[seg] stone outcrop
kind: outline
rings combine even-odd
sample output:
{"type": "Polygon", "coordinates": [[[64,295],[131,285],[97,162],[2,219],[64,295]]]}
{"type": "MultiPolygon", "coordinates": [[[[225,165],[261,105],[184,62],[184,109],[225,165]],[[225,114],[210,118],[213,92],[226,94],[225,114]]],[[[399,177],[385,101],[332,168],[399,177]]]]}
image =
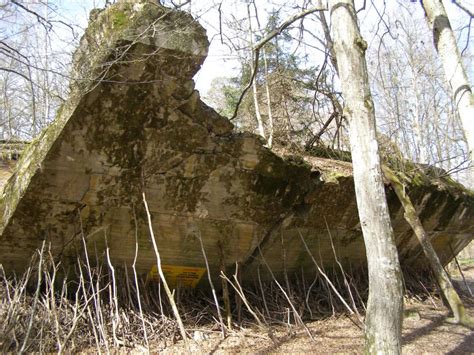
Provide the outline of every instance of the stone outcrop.
{"type": "MultiPolygon", "coordinates": [[[[164,263],[171,267],[205,267],[199,238],[201,237],[212,274],[218,275],[221,262],[230,267],[240,262],[245,277],[252,278],[257,267],[261,266],[262,276],[267,277],[269,267],[277,278],[286,270],[314,274],[314,265],[302,239],[317,261],[327,267],[335,264],[331,240],[341,263],[351,267],[365,264],[364,244],[358,219],[350,163],[321,158],[287,156],[269,151],[255,135],[234,133],[232,124],[202,102],[192,80],[207,55],[208,43],[204,29],[188,14],[164,8],[152,1],[123,1],[91,15],[92,20],[76,53],[71,97],[61,109],[54,123],[25,149],[13,173],[3,188],[0,204],[0,261],[8,272],[25,270],[31,256],[44,240],[51,244],[52,253],[66,267],[74,263],[85,242],[92,260],[102,259],[107,246],[115,266],[131,266],[138,245],[137,270],[144,275],[156,264],[141,193],[146,194],[158,246],[164,263]]],[[[457,253],[474,237],[474,197],[455,184],[439,180],[435,182],[417,177],[409,187],[409,193],[419,210],[421,218],[443,263],[452,259],[451,247],[457,253]]],[[[386,187],[396,237],[402,262],[405,266],[424,268],[425,262],[415,237],[403,218],[403,212],[393,192],[386,187]]]]}

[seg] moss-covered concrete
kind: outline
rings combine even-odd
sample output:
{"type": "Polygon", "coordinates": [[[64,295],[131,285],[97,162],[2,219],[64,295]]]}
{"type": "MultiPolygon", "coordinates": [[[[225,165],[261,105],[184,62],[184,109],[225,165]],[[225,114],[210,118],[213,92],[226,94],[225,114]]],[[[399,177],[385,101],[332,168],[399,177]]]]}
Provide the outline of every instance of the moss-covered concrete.
{"type": "MultiPolygon", "coordinates": [[[[87,245],[92,261],[102,260],[107,245],[116,266],[132,265],[138,247],[137,269],[140,273],[147,274],[156,261],[150,240],[141,194],[146,194],[152,217],[153,226],[164,264],[180,266],[205,267],[199,240],[201,235],[213,275],[218,275],[222,254],[227,267],[241,262],[246,278],[252,278],[259,266],[265,278],[265,262],[278,277],[285,271],[314,273],[314,265],[304,246],[303,239],[316,259],[327,267],[334,264],[333,242],[339,261],[352,267],[365,264],[364,246],[358,219],[350,162],[307,156],[302,157],[270,152],[255,135],[233,133],[233,125],[202,102],[191,80],[206,56],[208,44],[204,29],[186,13],[168,10],[152,1],[122,0],[104,10],[91,13],[91,22],[75,55],[71,96],[59,112],[55,122],[25,149],[17,166],[4,188],[0,200],[0,260],[8,272],[24,270],[42,240],[50,241],[52,253],[65,267],[83,253],[83,242],[87,245]]],[[[450,244],[456,252],[471,240],[473,235],[474,198],[460,187],[447,182],[439,183],[429,178],[416,179],[407,175],[409,192],[443,262],[450,260],[450,244]]],[[[416,240],[411,233],[394,194],[387,188],[394,228],[403,262],[421,268],[424,264],[416,240]]]]}

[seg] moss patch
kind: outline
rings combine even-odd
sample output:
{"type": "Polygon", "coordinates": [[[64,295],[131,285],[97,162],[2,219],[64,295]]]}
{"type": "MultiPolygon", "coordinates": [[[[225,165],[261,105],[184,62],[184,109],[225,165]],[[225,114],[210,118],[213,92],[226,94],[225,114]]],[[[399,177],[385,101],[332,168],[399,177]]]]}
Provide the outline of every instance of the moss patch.
{"type": "Polygon", "coordinates": [[[124,27],[128,24],[129,18],[126,13],[127,12],[118,10],[116,11],[111,13],[110,15],[112,18],[112,22],[115,29],[119,29],[124,27]]]}

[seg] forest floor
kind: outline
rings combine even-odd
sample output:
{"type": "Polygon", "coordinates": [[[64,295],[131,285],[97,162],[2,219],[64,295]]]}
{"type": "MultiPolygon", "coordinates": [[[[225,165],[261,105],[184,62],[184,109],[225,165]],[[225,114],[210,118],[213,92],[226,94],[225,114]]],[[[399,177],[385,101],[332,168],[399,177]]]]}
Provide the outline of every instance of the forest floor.
{"type": "MultiPolygon", "coordinates": [[[[279,326],[272,326],[274,341],[270,340],[266,330],[251,326],[237,330],[223,339],[218,331],[206,330],[194,331],[194,340],[190,341],[190,350],[195,353],[216,354],[242,353],[263,354],[296,354],[300,353],[323,354],[341,353],[355,354],[362,353],[364,344],[363,331],[346,315],[305,323],[314,339],[310,339],[308,331],[302,328],[279,326]]],[[[439,299],[427,297],[424,301],[414,300],[405,300],[405,316],[403,326],[403,354],[472,354],[474,350],[474,331],[459,325],[447,323],[448,312],[439,299]]],[[[468,313],[474,317],[474,298],[470,295],[459,273],[454,272],[453,277],[459,288],[463,290],[463,299],[468,313]]],[[[179,342],[163,349],[163,345],[156,349],[167,354],[186,353],[183,343],[179,342]]],[[[474,265],[463,266],[463,271],[470,288],[474,293],[474,265]]]]}

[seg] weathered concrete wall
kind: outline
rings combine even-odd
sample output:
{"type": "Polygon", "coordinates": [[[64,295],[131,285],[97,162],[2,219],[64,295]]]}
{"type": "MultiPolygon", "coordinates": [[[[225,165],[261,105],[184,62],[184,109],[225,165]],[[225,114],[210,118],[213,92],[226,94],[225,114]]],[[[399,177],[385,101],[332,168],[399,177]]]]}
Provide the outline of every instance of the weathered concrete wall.
{"type": "MultiPolygon", "coordinates": [[[[213,275],[217,275],[222,260],[229,267],[240,261],[246,277],[251,278],[260,264],[264,275],[268,264],[277,277],[285,270],[314,273],[314,265],[302,242],[303,237],[315,258],[326,267],[334,265],[331,237],[341,261],[346,265],[356,266],[365,264],[364,246],[357,214],[350,164],[319,158],[281,157],[269,151],[255,135],[235,134],[231,123],[201,102],[192,80],[207,54],[208,43],[204,29],[187,14],[166,9],[152,1],[120,1],[102,12],[96,12],[75,56],[76,63],[74,72],[80,80],[73,84],[71,97],[59,113],[55,123],[24,151],[16,169],[4,188],[0,203],[0,259],[7,271],[20,271],[26,267],[30,257],[43,240],[51,241],[52,254],[67,266],[83,253],[83,236],[93,260],[103,258],[107,244],[115,266],[131,265],[138,245],[138,272],[147,274],[156,262],[147,226],[142,197],[144,191],[153,217],[153,226],[164,265],[203,267],[204,263],[199,240],[201,236],[213,275]]],[[[474,198],[460,188],[441,182],[436,185],[418,181],[409,188],[424,224],[443,263],[451,258],[450,244],[456,252],[472,239],[474,228],[474,198]]],[[[387,189],[393,224],[401,257],[406,266],[424,267],[424,260],[393,192],[387,189]]]]}

